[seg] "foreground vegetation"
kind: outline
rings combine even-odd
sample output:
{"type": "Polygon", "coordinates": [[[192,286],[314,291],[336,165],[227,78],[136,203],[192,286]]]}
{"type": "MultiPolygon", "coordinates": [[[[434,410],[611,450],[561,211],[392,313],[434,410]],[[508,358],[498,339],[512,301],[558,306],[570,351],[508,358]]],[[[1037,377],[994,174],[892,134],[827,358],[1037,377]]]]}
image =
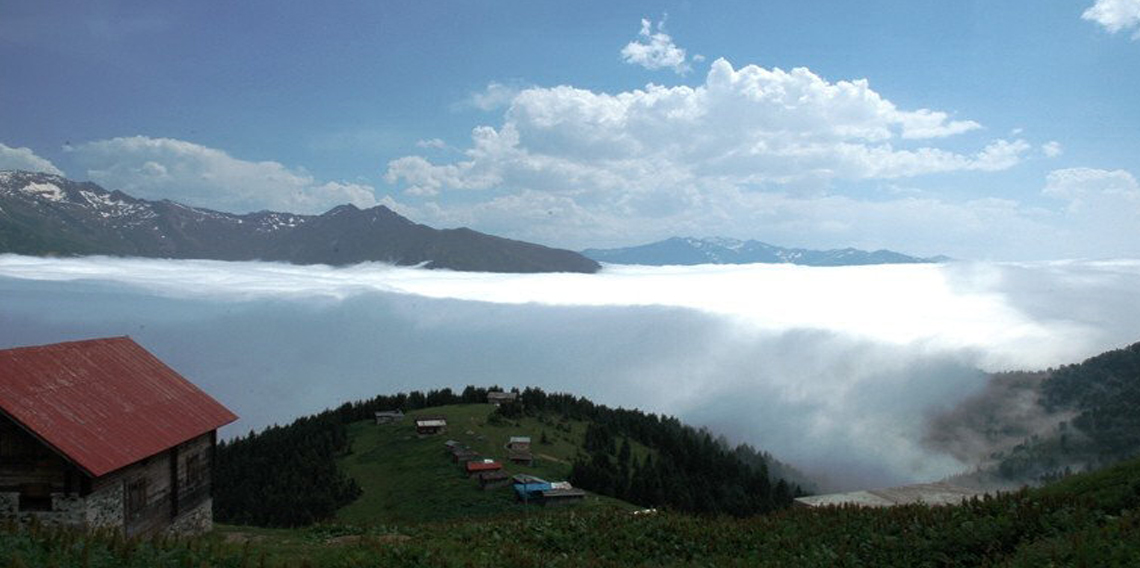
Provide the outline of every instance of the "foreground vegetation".
{"type": "Polygon", "coordinates": [[[1140,566],[1140,460],[1133,460],[1107,470],[1074,476],[1046,487],[982,499],[951,507],[908,506],[889,509],[852,508],[793,509],[746,519],[666,513],[638,515],[613,511],[581,513],[570,510],[539,516],[371,526],[321,525],[300,529],[264,529],[228,526],[200,539],[125,541],[117,537],[44,529],[0,528],[0,565],[76,567],[143,566],[281,567],[480,566],[907,566],[1140,566]]]}

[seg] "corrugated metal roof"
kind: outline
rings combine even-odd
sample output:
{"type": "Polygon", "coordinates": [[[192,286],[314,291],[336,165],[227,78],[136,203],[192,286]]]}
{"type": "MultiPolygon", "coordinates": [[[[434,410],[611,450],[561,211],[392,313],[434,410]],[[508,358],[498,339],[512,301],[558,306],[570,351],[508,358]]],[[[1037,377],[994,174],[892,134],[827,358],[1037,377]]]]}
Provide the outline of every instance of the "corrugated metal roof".
{"type": "Polygon", "coordinates": [[[484,461],[468,461],[465,467],[468,472],[485,471],[501,469],[501,464],[491,461],[490,462],[484,461]]]}
{"type": "Polygon", "coordinates": [[[10,417],[62,455],[96,478],[234,421],[238,417],[144,349],[127,336],[0,350],[0,409],[10,417]]]}

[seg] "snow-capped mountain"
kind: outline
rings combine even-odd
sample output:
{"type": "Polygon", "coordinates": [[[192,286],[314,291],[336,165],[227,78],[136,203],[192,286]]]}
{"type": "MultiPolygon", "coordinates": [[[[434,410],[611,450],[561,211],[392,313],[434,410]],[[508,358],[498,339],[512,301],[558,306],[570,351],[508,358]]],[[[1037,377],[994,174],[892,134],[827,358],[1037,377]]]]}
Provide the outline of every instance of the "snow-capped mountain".
{"type": "Polygon", "coordinates": [[[270,260],[309,264],[319,263],[337,265],[373,261],[459,270],[502,272],[596,272],[598,264],[574,252],[487,235],[466,228],[441,230],[414,223],[381,205],[363,211],[352,205],[341,205],[317,216],[265,211],[239,215],[190,206],[167,200],[151,201],[135,198],[119,191],[108,191],[91,182],[76,182],[56,175],[19,171],[0,171],[0,252],[34,255],[104,255],[231,260],[270,260]]]}
{"type": "Polygon", "coordinates": [[[944,257],[918,258],[887,250],[879,250],[870,252],[851,248],[824,250],[779,247],[758,241],[716,237],[708,238],[674,237],[665,240],[633,247],[606,249],[587,249],[581,252],[584,256],[602,262],[614,264],[665,265],[784,263],[813,266],[835,266],[942,262],[950,259],[944,257]]]}

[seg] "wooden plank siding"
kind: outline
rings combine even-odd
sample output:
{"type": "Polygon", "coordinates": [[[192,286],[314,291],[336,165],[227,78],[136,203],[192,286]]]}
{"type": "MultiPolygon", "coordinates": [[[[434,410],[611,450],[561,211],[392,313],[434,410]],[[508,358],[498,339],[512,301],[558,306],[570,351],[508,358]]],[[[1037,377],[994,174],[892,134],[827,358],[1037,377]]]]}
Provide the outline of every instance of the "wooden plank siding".
{"type": "Polygon", "coordinates": [[[162,452],[98,478],[92,478],[12,421],[0,415],[0,492],[21,493],[21,510],[31,499],[43,499],[43,508],[33,509],[51,512],[51,493],[84,497],[117,484],[122,487],[122,529],[127,536],[157,532],[170,525],[172,519],[202,504],[211,497],[211,473],[216,443],[216,432],[206,433],[162,452]]]}

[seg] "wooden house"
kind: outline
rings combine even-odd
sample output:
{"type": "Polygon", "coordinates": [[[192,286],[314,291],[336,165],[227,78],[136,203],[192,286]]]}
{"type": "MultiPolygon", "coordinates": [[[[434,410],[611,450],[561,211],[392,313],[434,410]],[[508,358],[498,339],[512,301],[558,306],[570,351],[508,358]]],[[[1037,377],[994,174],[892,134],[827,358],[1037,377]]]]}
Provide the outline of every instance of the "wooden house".
{"type": "Polygon", "coordinates": [[[488,403],[498,406],[504,403],[508,403],[513,402],[517,399],[518,393],[514,392],[492,391],[487,393],[487,399],[488,403]]]}
{"type": "Polygon", "coordinates": [[[507,449],[511,451],[526,452],[530,450],[531,442],[531,438],[528,436],[511,436],[507,445],[507,449]]]}
{"type": "Polygon", "coordinates": [[[126,336],[118,337],[0,350],[0,519],[118,530],[129,536],[159,532],[196,533],[212,527],[211,473],[217,429],[238,417],[126,336]]]}
{"type": "Polygon", "coordinates": [[[424,435],[432,435],[440,433],[446,430],[447,426],[447,421],[445,416],[420,416],[416,418],[415,425],[417,434],[424,435]]]}
{"type": "Polygon", "coordinates": [[[534,461],[533,454],[525,451],[510,451],[508,458],[512,463],[529,466],[532,466],[534,461]]]}
{"type": "Polygon", "coordinates": [[[487,471],[477,474],[480,487],[484,490],[490,490],[508,485],[512,482],[509,474],[501,470],[487,471]]]}
{"type": "Polygon", "coordinates": [[[560,506],[572,504],[580,502],[585,499],[586,494],[583,490],[575,488],[554,488],[541,492],[541,502],[543,506],[560,506]]]}
{"type": "Polygon", "coordinates": [[[394,423],[402,421],[404,417],[404,413],[399,409],[394,410],[384,411],[376,411],[374,414],[375,420],[377,425],[394,423]]]}
{"type": "Polygon", "coordinates": [[[485,459],[483,460],[474,460],[466,462],[464,468],[469,477],[475,477],[479,474],[485,472],[502,470],[501,464],[489,459],[485,459]]]}

